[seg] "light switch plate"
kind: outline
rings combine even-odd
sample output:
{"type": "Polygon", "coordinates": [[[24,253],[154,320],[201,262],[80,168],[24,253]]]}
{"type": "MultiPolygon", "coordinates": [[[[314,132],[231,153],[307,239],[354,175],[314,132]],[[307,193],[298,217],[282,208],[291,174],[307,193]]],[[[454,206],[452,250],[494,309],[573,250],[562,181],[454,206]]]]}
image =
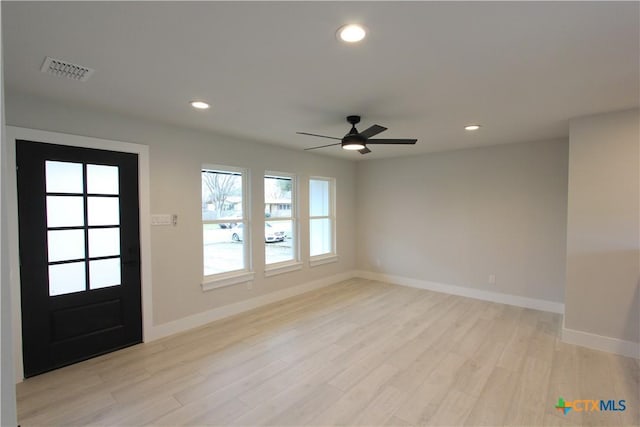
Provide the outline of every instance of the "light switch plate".
{"type": "Polygon", "coordinates": [[[172,225],[174,224],[173,219],[173,215],[169,214],[153,214],[151,217],[151,225],[154,226],[172,225]]]}

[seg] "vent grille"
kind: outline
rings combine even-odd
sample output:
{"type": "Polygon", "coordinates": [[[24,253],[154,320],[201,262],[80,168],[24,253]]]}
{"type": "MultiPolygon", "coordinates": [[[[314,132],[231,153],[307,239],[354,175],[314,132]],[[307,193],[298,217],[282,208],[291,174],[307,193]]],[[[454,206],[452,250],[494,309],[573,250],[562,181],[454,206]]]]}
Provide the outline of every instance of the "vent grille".
{"type": "Polygon", "coordinates": [[[50,74],[61,77],[65,77],[84,82],[93,74],[95,70],[90,68],[57,59],[56,59],[47,56],[41,68],[41,72],[50,74]]]}

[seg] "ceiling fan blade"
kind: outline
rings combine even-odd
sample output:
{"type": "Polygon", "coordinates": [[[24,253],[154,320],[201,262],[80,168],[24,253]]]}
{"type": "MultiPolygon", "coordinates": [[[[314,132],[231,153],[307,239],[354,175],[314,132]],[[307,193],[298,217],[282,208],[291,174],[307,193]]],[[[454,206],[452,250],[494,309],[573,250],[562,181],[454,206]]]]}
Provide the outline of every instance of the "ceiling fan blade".
{"type": "Polygon", "coordinates": [[[342,140],[342,138],[339,138],[322,135],[309,133],[303,132],[296,132],[297,134],[304,135],[313,136],[318,137],[331,139],[338,140],[342,140]]]}
{"type": "Polygon", "coordinates": [[[310,150],[311,150],[328,147],[342,144],[342,142],[338,142],[338,143],[331,144],[320,146],[313,147],[304,149],[305,151],[310,150]]]}
{"type": "Polygon", "coordinates": [[[386,130],[387,130],[387,128],[376,124],[359,133],[359,135],[364,137],[365,138],[369,138],[378,134],[386,130]]]}
{"type": "Polygon", "coordinates": [[[369,148],[365,147],[365,148],[358,150],[362,155],[363,153],[363,155],[371,152],[371,150],[369,148]]]}
{"type": "Polygon", "coordinates": [[[366,141],[366,144],[415,144],[417,141],[417,139],[374,139],[372,140],[370,139],[366,141]]]}

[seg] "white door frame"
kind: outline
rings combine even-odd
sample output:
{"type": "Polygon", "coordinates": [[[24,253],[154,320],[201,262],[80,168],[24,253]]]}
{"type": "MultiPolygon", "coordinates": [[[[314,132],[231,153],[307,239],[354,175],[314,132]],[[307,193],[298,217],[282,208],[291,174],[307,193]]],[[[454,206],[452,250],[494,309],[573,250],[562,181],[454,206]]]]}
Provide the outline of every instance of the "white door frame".
{"type": "Polygon", "coordinates": [[[152,311],[150,216],[150,188],[149,147],[145,145],[46,131],[10,126],[6,126],[7,144],[7,154],[5,166],[8,172],[6,176],[7,230],[12,308],[14,357],[16,382],[20,382],[24,379],[22,345],[21,298],[19,259],[18,210],[16,167],[16,140],[22,139],[39,142],[138,154],[140,234],[143,341],[150,339],[153,324],[152,311]]]}

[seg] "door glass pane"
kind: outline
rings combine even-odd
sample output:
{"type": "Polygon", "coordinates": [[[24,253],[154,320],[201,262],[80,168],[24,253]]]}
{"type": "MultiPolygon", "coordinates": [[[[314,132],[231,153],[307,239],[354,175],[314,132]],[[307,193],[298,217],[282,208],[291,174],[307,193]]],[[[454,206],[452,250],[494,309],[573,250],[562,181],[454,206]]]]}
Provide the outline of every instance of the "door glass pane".
{"type": "Polygon", "coordinates": [[[89,257],[99,257],[120,255],[120,228],[105,228],[103,229],[89,229],[89,257]]]}
{"type": "Polygon", "coordinates": [[[110,166],[87,164],[87,192],[94,194],[111,194],[115,195],[119,194],[118,167],[116,166],[110,166]]]}
{"type": "Polygon", "coordinates": [[[116,258],[112,259],[91,261],[89,263],[89,271],[90,289],[97,289],[121,284],[120,258],[116,258]]]}
{"type": "Polygon", "coordinates": [[[84,204],[82,196],[47,196],[46,200],[47,208],[47,225],[49,228],[53,227],[84,226],[84,204]]]}
{"type": "Polygon", "coordinates": [[[50,161],[45,161],[46,191],[50,193],[83,193],[83,177],[82,164],[77,163],[50,161]]]}
{"type": "Polygon", "coordinates": [[[310,255],[313,256],[331,253],[331,224],[329,218],[322,218],[320,219],[312,219],[310,222],[310,255]]]}
{"type": "Polygon", "coordinates": [[[280,221],[272,221],[265,223],[265,260],[266,264],[276,263],[286,261],[290,261],[294,259],[293,237],[293,221],[289,220],[284,220],[280,221]]]}
{"type": "Polygon", "coordinates": [[[85,267],[85,261],[65,264],[51,265],[49,267],[49,295],[52,296],[66,294],[74,292],[84,291],[86,286],[85,267]]]}
{"type": "Polygon", "coordinates": [[[116,197],[88,197],[88,225],[92,226],[107,225],[119,225],[119,199],[116,197]]]}
{"type": "Polygon", "coordinates": [[[47,243],[48,245],[48,261],[52,262],[82,259],[85,257],[85,245],[84,230],[60,230],[48,231],[47,243]]]}
{"type": "Polygon", "coordinates": [[[325,180],[315,180],[311,179],[309,183],[310,203],[310,216],[329,216],[329,181],[325,180]]]}

